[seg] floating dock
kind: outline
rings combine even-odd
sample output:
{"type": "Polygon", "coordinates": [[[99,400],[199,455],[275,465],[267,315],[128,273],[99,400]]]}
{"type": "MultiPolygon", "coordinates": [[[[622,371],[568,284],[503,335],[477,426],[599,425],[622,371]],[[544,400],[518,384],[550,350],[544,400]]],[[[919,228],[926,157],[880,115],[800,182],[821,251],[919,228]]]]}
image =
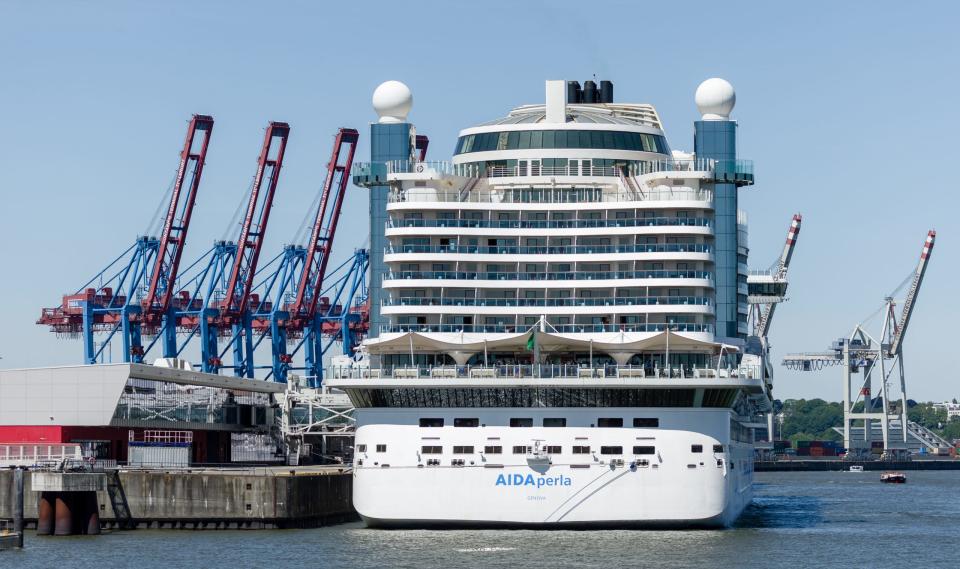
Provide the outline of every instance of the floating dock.
{"type": "MultiPolygon", "coordinates": [[[[352,474],[347,467],[258,467],[254,468],[161,470],[120,470],[117,477],[122,492],[96,491],[96,501],[100,522],[104,528],[252,529],[269,528],[315,527],[358,519],[351,502],[352,474]]],[[[0,519],[12,517],[13,470],[2,470],[0,474],[0,519]]],[[[25,523],[27,528],[37,528],[39,493],[32,488],[32,476],[25,477],[25,523]]]]}

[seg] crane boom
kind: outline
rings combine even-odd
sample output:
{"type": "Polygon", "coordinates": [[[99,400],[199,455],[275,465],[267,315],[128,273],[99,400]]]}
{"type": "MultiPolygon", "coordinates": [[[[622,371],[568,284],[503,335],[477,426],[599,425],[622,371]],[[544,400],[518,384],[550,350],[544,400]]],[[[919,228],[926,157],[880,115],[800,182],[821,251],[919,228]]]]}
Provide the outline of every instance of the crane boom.
{"type": "Polygon", "coordinates": [[[919,292],[935,241],[936,231],[930,230],[927,235],[922,250],[911,284],[904,302],[899,325],[895,330],[887,352],[891,357],[899,352],[914,308],[916,298],[919,292]]]}
{"type": "Polygon", "coordinates": [[[237,250],[221,307],[221,314],[228,318],[245,313],[248,308],[248,301],[252,286],[272,204],[278,181],[290,128],[286,122],[270,122],[267,128],[240,236],[237,242],[237,250]],[[262,191],[264,177],[268,178],[266,190],[262,191]]]}
{"type": "Polygon", "coordinates": [[[320,200],[298,285],[294,303],[290,311],[291,317],[309,320],[315,316],[320,295],[347,186],[351,167],[359,135],[355,129],[341,128],[336,135],[333,152],[327,167],[327,172],[320,200]]]}
{"type": "MultiPolygon", "coordinates": [[[[801,228],[802,218],[801,214],[794,214],[782,253],[775,266],[773,273],[776,280],[783,282],[785,291],[787,274],[797,239],[801,228]]],[[[767,305],[760,315],[756,328],[756,336],[763,338],[769,334],[770,325],[777,303],[774,302],[767,305]]]]}
{"type": "Polygon", "coordinates": [[[429,144],[429,138],[425,135],[415,135],[415,148],[418,152],[418,162],[422,162],[425,160],[427,151],[429,144]]]}
{"type": "Polygon", "coordinates": [[[180,162],[174,183],[171,199],[161,235],[149,283],[148,292],[142,302],[144,318],[150,322],[166,312],[170,305],[178,273],[179,264],[185,243],[192,213],[205,162],[205,158],[214,122],[213,117],[195,114],[190,121],[183,149],[180,154],[180,162]],[[185,187],[184,182],[189,172],[190,182],[185,187]]]}

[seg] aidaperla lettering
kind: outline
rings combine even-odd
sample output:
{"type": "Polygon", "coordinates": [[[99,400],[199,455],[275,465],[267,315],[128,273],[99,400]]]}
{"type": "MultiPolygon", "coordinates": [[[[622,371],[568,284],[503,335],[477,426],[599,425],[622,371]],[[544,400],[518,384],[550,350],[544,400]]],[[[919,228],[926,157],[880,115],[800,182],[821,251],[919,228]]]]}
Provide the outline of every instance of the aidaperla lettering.
{"type": "Polygon", "coordinates": [[[495,486],[511,486],[518,487],[522,486],[539,488],[557,486],[572,486],[572,478],[563,475],[559,475],[550,477],[518,474],[499,474],[496,480],[495,486]]]}

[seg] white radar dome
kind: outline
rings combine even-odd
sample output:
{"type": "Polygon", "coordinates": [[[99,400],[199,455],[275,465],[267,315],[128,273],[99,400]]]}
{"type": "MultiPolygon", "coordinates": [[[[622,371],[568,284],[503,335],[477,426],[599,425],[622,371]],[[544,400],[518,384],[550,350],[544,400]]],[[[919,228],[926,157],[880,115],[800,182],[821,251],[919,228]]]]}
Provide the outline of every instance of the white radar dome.
{"type": "Polygon", "coordinates": [[[695,101],[703,120],[727,120],[735,105],[736,95],[733,86],[726,80],[719,78],[711,78],[702,82],[696,90],[695,101]]]}
{"type": "Polygon", "coordinates": [[[372,104],[379,117],[379,123],[400,123],[405,122],[408,114],[412,107],[413,99],[410,89],[402,82],[391,80],[379,85],[373,93],[372,104]]]}

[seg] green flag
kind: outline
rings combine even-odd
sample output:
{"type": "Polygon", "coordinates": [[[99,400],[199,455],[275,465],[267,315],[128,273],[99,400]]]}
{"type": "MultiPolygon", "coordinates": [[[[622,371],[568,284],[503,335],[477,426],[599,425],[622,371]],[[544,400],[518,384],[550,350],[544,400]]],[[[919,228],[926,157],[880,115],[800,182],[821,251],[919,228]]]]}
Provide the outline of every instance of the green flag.
{"type": "Polygon", "coordinates": [[[532,328],[530,337],[528,339],[526,348],[531,351],[535,349],[535,338],[536,330],[532,328]]]}

